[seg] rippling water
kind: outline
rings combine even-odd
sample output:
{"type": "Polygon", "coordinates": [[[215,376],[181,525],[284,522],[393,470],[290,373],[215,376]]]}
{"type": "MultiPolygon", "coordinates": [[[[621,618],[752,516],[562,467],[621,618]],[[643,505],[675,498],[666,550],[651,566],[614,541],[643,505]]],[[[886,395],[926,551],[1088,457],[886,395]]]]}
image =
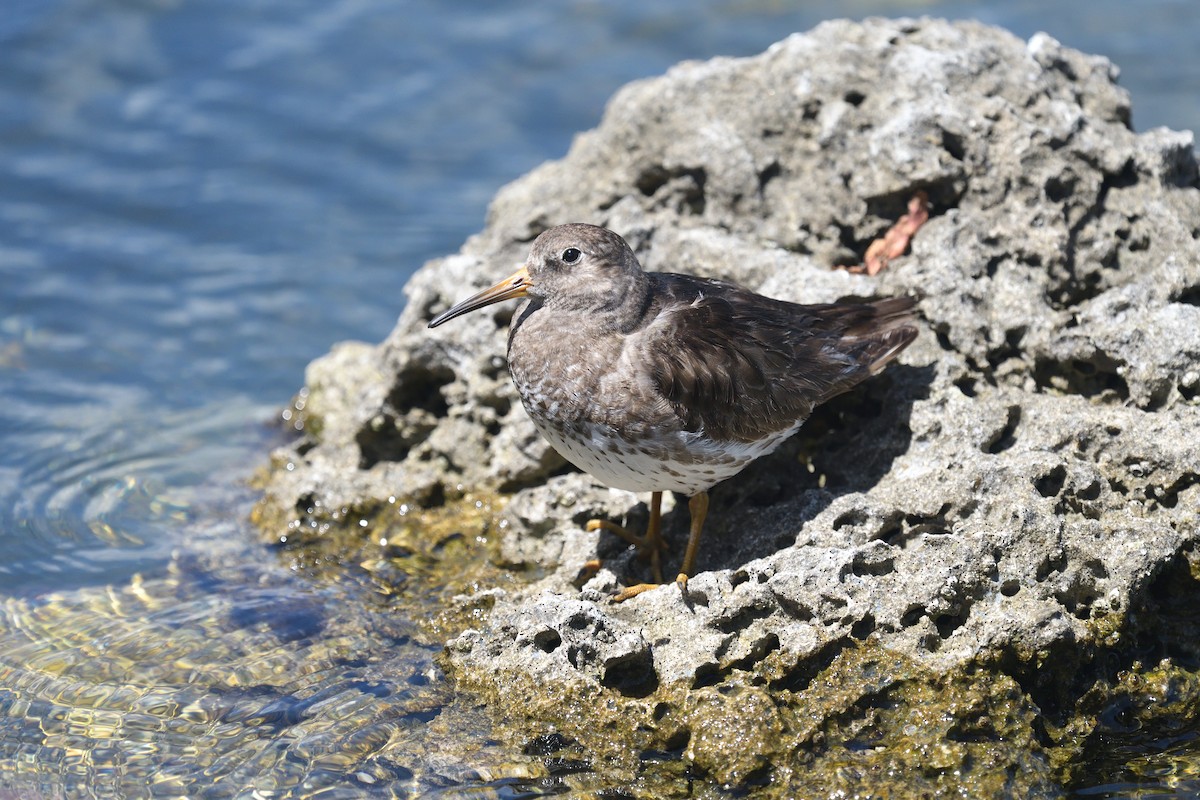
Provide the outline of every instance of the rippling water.
{"type": "MultiPolygon", "coordinates": [[[[486,202],[499,186],[566,149],[573,134],[596,124],[607,96],[629,79],[661,72],[679,59],[756,53],[787,33],[835,16],[923,14],[978,18],[1026,36],[1043,29],[1070,45],[1109,56],[1121,66],[1138,127],[1200,128],[1200,16],[1193,0],[1032,2],[811,2],[799,11],[779,2],[575,2],[544,5],[384,0],[7,0],[0,27],[0,786],[34,786],[48,796],[118,786],[157,772],[164,792],[211,784],[233,793],[254,778],[349,780],[344,756],[322,767],[321,754],[355,752],[352,736],[426,719],[404,702],[379,705],[380,697],[410,697],[405,675],[429,688],[429,651],[408,639],[403,621],[370,612],[370,593],[356,586],[312,582],[261,554],[245,521],[252,495],[241,484],[277,436],[267,422],[303,380],[304,365],[341,338],[382,339],[401,310],[403,282],[424,259],[450,251],[482,224],[486,202]],[[337,626],[326,611],[339,603],[364,608],[353,643],[365,653],[362,664],[311,653],[337,626]],[[300,719],[354,706],[359,728],[307,742],[300,719]],[[289,674],[274,683],[241,686],[246,663],[274,657],[289,674]],[[385,647],[392,677],[372,673],[385,647]],[[223,642],[206,663],[204,641],[223,642]]],[[[413,781],[417,764],[431,764],[428,742],[387,730],[388,745],[354,784],[358,789],[413,781]]],[[[436,786],[491,786],[484,772],[442,766],[436,786]]]]}

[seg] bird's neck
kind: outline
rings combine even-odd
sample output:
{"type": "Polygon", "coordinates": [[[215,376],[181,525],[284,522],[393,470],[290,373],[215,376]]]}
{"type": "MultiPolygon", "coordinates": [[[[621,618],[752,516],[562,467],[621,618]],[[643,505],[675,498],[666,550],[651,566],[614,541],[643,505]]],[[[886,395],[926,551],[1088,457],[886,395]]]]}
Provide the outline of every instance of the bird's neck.
{"type": "Polygon", "coordinates": [[[608,294],[598,309],[598,318],[604,321],[606,330],[613,333],[628,334],[640,327],[651,304],[653,297],[650,275],[639,270],[623,276],[622,284],[614,291],[608,294]]]}

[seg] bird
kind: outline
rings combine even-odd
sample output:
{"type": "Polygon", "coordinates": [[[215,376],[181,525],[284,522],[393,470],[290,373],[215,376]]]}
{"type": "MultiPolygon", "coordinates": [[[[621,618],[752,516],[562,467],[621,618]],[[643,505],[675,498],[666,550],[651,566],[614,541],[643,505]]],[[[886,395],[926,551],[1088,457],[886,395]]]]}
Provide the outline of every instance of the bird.
{"type": "Polygon", "coordinates": [[[607,520],[590,520],[588,530],[606,529],[633,543],[649,556],[654,582],[629,586],[615,595],[620,602],[662,584],[661,493],[672,491],[689,497],[690,527],[686,549],[675,582],[686,596],[687,581],[695,566],[711,488],[772,451],[794,433],[817,406],[878,373],[916,338],[915,299],[908,296],[804,305],[767,297],[728,281],[677,273],[645,271],[624,239],[611,230],[582,222],[551,226],[534,239],[526,262],[509,277],[451,306],[428,323],[430,329],[494,303],[523,297],[510,322],[507,346],[508,367],[523,406],[538,431],[568,461],[612,488],[651,493],[649,524],[641,537],[607,520]]]}

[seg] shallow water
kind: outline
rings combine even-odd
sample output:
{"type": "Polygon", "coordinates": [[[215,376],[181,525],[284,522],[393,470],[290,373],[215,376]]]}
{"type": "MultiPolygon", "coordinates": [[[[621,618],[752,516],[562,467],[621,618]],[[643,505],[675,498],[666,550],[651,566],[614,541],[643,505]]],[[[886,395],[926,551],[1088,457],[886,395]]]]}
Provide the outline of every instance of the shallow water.
{"type": "MultiPolygon", "coordinates": [[[[811,2],[798,12],[779,2],[577,2],[539,5],[363,0],[196,0],[9,0],[0,19],[0,667],[0,786],[53,796],[136,794],[153,779],[156,793],[235,793],[252,784],[404,794],[486,790],[517,797],[538,761],[488,742],[484,724],[456,736],[479,737],[475,758],[447,764],[430,718],[447,703],[427,646],[364,580],[317,576],[260,547],[246,519],[254,495],[243,483],[280,435],[269,422],[303,380],[304,365],[340,339],[382,340],[404,304],[402,285],[423,260],[455,249],[483,224],[486,203],[499,186],[566,150],[574,133],[592,127],[615,88],[685,58],[754,54],[787,33],[835,16],[923,14],[981,19],[1026,36],[1043,29],[1071,46],[1113,58],[1133,96],[1135,126],[1200,130],[1200,17],[1192,0],[1031,2],[811,2]]],[[[1192,736],[1138,745],[1147,770],[1099,777],[1089,796],[1185,795],[1198,760],[1192,736]]]]}

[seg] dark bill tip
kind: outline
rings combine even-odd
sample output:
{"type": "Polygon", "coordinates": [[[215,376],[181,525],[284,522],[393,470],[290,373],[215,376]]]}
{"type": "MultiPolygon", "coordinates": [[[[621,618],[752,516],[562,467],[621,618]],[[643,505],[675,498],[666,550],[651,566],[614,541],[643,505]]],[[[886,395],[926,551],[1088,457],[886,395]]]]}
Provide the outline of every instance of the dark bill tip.
{"type": "Polygon", "coordinates": [[[515,273],[494,285],[463,300],[451,307],[428,323],[428,328],[434,328],[457,317],[486,306],[509,299],[525,297],[531,284],[527,270],[523,265],[515,273]]]}

